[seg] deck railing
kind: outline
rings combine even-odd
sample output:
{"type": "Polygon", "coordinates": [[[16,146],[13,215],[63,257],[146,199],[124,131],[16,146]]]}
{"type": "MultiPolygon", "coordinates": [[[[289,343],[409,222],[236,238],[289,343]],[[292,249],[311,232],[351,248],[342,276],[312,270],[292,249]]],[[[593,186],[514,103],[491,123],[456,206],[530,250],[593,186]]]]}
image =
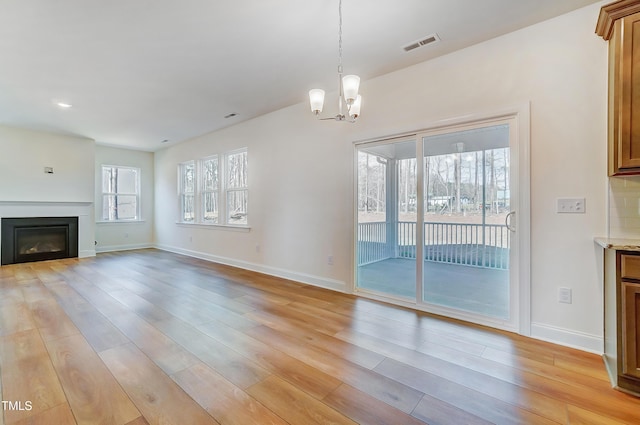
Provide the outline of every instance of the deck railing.
{"type": "MultiPolygon", "coordinates": [[[[509,269],[510,232],[505,225],[484,224],[424,222],[424,260],[439,262],[502,269],[509,269]]],[[[390,258],[400,258],[415,259],[417,255],[416,244],[416,222],[399,222],[395,224],[383,222],[371,222],[358,224],[358,264],[362,265],[390,258]]]]}

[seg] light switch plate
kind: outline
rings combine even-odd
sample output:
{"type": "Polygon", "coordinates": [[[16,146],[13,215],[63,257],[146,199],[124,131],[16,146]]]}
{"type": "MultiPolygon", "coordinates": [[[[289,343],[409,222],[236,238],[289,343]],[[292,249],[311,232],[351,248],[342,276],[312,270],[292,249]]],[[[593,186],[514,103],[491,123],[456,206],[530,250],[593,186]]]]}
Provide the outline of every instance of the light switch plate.
{"type": "Polygon", "coordinates": [[[586,202],[585,198],[557,198],[557,213],[586,213],[586,202]]]}

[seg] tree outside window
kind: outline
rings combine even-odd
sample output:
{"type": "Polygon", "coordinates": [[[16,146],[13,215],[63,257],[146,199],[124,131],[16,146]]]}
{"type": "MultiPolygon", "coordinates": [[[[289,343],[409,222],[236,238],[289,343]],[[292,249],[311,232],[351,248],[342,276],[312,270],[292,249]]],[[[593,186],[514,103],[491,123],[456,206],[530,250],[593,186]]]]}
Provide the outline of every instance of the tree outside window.
{"type": "Polygon", "coordinates": [[[140,219],[139,201],[140,191],[140,169],[128,167],[112,166],[102,165],[102,220],[107,221],[136,220],[140,219]]]}

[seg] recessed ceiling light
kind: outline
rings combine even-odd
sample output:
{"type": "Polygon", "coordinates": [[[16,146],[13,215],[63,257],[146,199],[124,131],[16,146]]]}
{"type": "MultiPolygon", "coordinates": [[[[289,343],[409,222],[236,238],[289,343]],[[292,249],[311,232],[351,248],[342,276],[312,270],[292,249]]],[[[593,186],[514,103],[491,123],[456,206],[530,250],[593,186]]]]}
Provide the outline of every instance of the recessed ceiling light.
{"type": "Polygon", "coordinates": [[[237,114],[235,113],[231,113],[227,115],[223,118],[227,119],[230,118],[237,116],[237,114]]]}
{"type": "Polygon", "coordinates": [[[58,102],[55,104],[61,108],[67,109],[72,107],[73,106],[69,103],[63,102],[58,102]]]}
{"type": "Polygon", "coordinates": [[[162,143],[167,143],[170,141],[167,139],[165,139],[160,142],[162,143]]]}

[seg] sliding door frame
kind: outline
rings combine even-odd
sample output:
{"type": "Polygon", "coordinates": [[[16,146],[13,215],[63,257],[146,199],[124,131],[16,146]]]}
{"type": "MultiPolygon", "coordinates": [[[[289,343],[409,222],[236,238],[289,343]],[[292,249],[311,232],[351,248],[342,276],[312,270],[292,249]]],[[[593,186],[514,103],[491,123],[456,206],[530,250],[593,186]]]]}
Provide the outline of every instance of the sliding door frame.
{"type": "MultiPolygon", "coordinates": [[[[390,302],[419,310],[455,318],[510,331],[529,336],[531,331],[530,240],[530,107],[529,102],[489,113],[464,115],[466,116],[435,122],[418,131],[380,138],[353,142],[353,148],[355,177],[354,182],[353,213],[354,235],[351,292],[363,297],[390,302]],[[439,307],[423,302],[423,274],[424,262],[416,260],[416,301],[412,302],[394,297],[358,290],[357,285],[357,257],[358,207],[357,152],[361,147],[388,144],[412,139],[416,141],[417,167],[417,204],[418,228],[424,221],[424,172],[423,137],[458,131],[468,128],[481,127],[509,122],[511,158],[516,161],[512,164],[515,171],[511,176],[512,192],[517,195],[512,197],[513,207],[517,212],[516,227],[517,245],[512,247],[516,252],[517,264],[511,264],[510,280],[517,280],[510,288],[518,292],[510,300],[515,300],[517,305],[510,304],[511,318],[507,321],[466,313],[458,310],[439,307]]],[[[424,258],[424,231],[416,231],[416,259],[424,258]]]]}

